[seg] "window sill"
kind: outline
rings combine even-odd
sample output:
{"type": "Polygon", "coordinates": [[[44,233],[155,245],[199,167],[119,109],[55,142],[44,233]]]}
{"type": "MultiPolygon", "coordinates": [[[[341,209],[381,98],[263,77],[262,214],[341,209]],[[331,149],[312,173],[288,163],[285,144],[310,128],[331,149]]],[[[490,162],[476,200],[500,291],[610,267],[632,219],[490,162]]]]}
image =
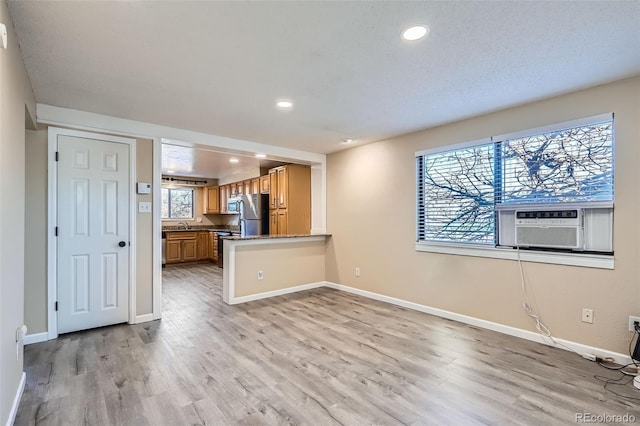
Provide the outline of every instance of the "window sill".
{"type": "MultiPolygon", "coordinates": [[[[604,255],[573,253],[554,253],[541,251],[521,250],[520,257],[522,261],[583,267],[597,268],[602,269],[614,269],[614,257],[609,255],[604,255]]],[[[509,248],[505,248],[474,246],[459,244],[433,243],[416,243],[415,247],[416,251],[458,255],[491,258],[511,260],[518,260],[517,251],[509,248]]]]}

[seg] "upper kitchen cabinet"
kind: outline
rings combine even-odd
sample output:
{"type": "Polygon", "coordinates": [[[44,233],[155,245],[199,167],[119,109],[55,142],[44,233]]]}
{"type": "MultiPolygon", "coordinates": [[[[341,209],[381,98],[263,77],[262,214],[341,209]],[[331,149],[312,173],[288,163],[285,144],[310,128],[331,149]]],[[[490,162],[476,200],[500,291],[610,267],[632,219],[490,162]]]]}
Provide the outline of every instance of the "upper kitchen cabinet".
{"type": "Polygon", "coordinates": [[[220,207],[220,189],[217,185],[212,187],[205,187],[203,191],[204,199],[204,210],[203,214],[217,214],[221,212],[220,207]]]}
{"type": "Polygon", "coordinates": [[[261,194],[268,194],[270,189],[270,186],[269,175],[264,175],[259,177],[259,190],[261,194]]]}
{"type": "Polygon", "coordinates": [[[270,189],[269,194],[271,215],[275,212],[277,217],[272,217],[272,222],[275,218],[278,223],[276,227],[271,227],[270,231],[271,235],[286,234],[306,234],[310,232],[311,214],[311,175],[309,167],[297,165],[286,165],[269,170],[270,189]]]}
{"type": "Polygon", "coordinates": [[[224,186],[220,186],[219,190],[220,194],[220,213],[227,213],[227,202],[230,197],[231,191],[230,185],[222,185],[224,186]]]}
{"type": "Polygon", "coordinates": [[[255,178],[251,180],[251,189],[250,194],[252,195],[256,195],[261,193],[260,188],[260,178],[255,178]]]}

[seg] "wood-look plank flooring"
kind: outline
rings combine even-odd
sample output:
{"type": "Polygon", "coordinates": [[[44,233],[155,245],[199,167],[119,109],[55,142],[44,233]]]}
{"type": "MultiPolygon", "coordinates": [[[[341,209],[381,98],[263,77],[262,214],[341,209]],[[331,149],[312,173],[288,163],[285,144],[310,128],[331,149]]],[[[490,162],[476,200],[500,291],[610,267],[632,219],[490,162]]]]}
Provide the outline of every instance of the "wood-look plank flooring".
{"type": "MultiPolygon", "coordinates": [[[[26,386],[15,425],[334,425],[471,425],[478,424],[531,425],[576,424],[576,413],[620,415],[631,414],[640,422],[639,403],[621,398],[604,389],[593,375],[618,376],[572,353],[330,289],[320,289],[234,306],[225,305],[221,297],[221,270],[212,264],[168,269],[163,274],[163,320],[131,326],[121,325],[62,335],[58,340],[26,346],[25,353],[26,386]]],[[[616,391],[640,398],[640,392],[629,386],[616,386],[616,391]]]]}

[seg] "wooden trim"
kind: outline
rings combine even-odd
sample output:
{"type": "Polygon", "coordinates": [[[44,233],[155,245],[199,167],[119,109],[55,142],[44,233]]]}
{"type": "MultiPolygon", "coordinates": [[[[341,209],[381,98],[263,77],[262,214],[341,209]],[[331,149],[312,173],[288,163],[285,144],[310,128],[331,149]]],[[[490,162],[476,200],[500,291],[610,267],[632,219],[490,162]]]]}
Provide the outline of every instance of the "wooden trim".
{"type": "Polygon", "coordinates": [[[162,182],[161,171],[161,142],[160,138],[153,138],[153,151],[152,155],[153,165],[152,169],[153,173],[152,184],[153,204],[152,213],[153,211],[152,224],[152,242],[153,246],[152,253],[152,312],[154,320],[162,318],[162,244],[161,235],[162,231],[161,208],[161,186],[162,182]]]}

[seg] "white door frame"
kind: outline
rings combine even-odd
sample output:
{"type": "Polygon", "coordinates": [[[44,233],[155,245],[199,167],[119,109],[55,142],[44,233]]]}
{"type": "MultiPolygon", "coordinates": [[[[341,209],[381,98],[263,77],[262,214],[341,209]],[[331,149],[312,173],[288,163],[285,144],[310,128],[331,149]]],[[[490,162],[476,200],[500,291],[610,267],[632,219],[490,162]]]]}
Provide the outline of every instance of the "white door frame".
{"type": "Polygon", "coordinates": [[[136,190],[135,186],[136,180],[136,140],[128,138],[53,127],[48,127],[48,209],[47,246],[48,254],[47,258],[48,318],[48,339],[54,339],[58,337],[57,316],[55,305],[57,298],[57,266],[58,254],[55,230],[57,223],[57,174],[56,159],[57,137],[61,135],[84,138],[94,140],[122,143],[129,146],[129,234],[129,274],[128,291],[129,295],[128,320],[129,324],[135,323],[136,313],[136,190]]]}

